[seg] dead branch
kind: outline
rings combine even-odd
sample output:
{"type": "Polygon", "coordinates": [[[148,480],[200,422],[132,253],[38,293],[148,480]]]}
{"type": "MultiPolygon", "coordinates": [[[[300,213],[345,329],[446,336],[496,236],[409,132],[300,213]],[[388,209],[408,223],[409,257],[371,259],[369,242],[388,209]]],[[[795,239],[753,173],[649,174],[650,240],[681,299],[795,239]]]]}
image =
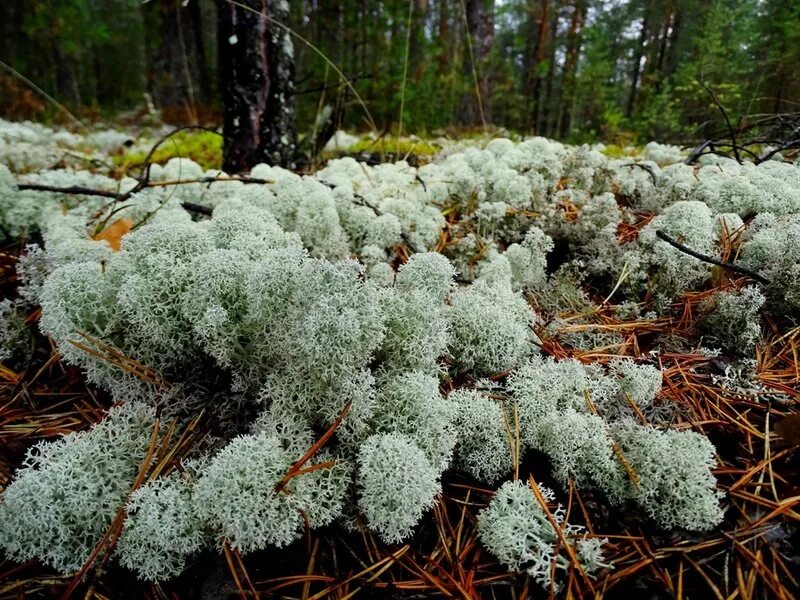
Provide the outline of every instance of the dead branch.
{"type": "Polygon", "coordinates": [[[646,171],[649,175],[652,181],[654,186],[658,186],[657,178],[656,174],[651,166],[640,163],[632,162],[621,165],[624,167],[637,167],[646,171]]]}
{"type": "Polygon", "coordinates": [[[656,230],[657,237],[679,250],[701,261],[715,265],[725,269],[745,275],[765,285],[769,285],[770,281],[761,275],[745,267],[731,263],[719,260],[696,251],[682,244],[660,230],[656,230]]]}

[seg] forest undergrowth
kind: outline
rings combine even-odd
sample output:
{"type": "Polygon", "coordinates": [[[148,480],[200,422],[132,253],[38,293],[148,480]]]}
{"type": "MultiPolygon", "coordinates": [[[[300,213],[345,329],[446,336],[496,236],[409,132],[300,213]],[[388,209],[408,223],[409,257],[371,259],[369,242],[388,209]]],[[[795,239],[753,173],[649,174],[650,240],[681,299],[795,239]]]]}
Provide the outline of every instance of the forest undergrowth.
{"type": "Polygon", "coordinates": [[[247,175],[229,175],[185,158],[159,157],[145,147],[135,164],[122,161],[134,136],[110,130],[93,137],[0,121],[0,200],[3,251],[0,255],[0,552],[0,597],[175,598],[445,598],[628,597],[796,598],[798,592],[800,326],[800,177],[795,152],[750,146],[756,160],[721,142],[693,153],[653,143],[622,155],[545,140],[474,139],[446,144],[429,163],[414,167],[403,161],[370,165],[344,156],[302,175],[260,164],[247,175]]]}

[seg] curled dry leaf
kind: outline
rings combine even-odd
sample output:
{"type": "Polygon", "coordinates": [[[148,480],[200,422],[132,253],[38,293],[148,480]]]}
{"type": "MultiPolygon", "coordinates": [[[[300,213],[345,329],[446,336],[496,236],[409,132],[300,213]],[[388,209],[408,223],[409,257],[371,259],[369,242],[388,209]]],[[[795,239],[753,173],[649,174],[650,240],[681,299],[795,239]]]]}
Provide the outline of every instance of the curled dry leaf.
{"type": "Polygon", "coordinates": [[[96,240],[104,240],[108,242],[110,246],[115,252],[120,250],[122,239],[122,237],[130,231],[134,224],[132,220],[125,218],[119,218],[112,223],[93,238],[96,240]]]}

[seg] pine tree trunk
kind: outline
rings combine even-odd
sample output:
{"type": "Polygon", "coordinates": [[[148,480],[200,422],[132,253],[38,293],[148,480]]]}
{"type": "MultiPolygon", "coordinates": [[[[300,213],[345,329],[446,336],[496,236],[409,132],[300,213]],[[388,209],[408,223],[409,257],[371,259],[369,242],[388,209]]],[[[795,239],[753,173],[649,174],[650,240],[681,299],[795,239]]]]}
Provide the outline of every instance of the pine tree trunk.
{"type": "Polygon", "coordinates": [[[642,27],[637,46],[634,53],[633,66],[631,76],[631,84],[628,96],[625,113],[626,117],[631,117],[633,113],[635,106],[642,64],[642,60],[644,55],[644,48],[648,33],[649,27],[648,14],[645,14],[642,23],[642,27]]]}
{"type": "Polygon", "coordinates": [[[208,65],[203,44],[202,19],[198,0],[191,0],[186,4],[181,0],[163,0],[143,5],[145,22],[148,32],[154,39],[147,41],[148,53],[148,90],[158,108],[171,110],[195,107],[210,101],[210,82],[208,78],[208,65]]]}
{"type": "Polygon", "coordinates": [[[191,35],[191,39],[187,39],[188,44],[191,40],[193,57],[193,64],[198,85],[197,94],[197,101],[202,104],[208,104],[212,96],[212,88],[209,73],[210,72],[206,49],[204,43],[204,32],[202,15],[199,0],[191,0],[187,7],[189,12],[189,18],[183,21],[189,25],[188,31],[191,35]]]}
{"type": "Polygon", "coordinates": [[[665,57],[663,71],[665,79],[673,74],[677,66],[678,56],[678,42],[682,24],[682,14],[680,10],[677,10],[674,16],[671,27],[671,32],[669,36],[665,57]]]}
{"type": "Polygon", "coordinates": [[[59,42],[55,41],[53,45],[53,60],[56,67],[56,86],[58,97],[68,106],[74,110],[78,108],[82,105],[81,96],[75,62],[73,58],[64,53],[59,42]]]}
{"type": "Polygon", "coordinates": [[[563,92],[559,124],[559,133],[562,138],[567,138],[571,131],[574,106],[578,59],[580,54],[582,43],[582,31],[589,5],[582,1],[577,1],[574,6],[567,41],[565,62],[562,80],[563,92]]]}
{"type": "Polygon", "coordinates": [[[489,62],[494,45],[494,22],[495,17],[494,4],[494,0],[489,0],[488,2],[484,2],[479,30],[479,87],[482,101],[483,119],[485,123],[490,123],[492,119],[491,94],[491,70],[489,62]]]}
{"type": "Polygon", "coordinates": [[[554,109],[556,105],[553,100],[553,85],[555,70],[555,64],[559,15],[557,9],[550,20],[549,33],[548,64],[548,68],[545,81],[544,100],[544,110],[540,112],[541,123],[539,129],[540,135],[549,136],[553,130],[553,116],[556,114],[554,109]]]}
{"type": "Polygon", "coordinates": [[[544,59],[548,28],[548,0],[540,0],[539,9],[535,11],[532,8],[528,26],[528,34],[526,38],[524,93],[528,106],[529,126],[532,130],[537,131],[540,107],[542,78],[541,73],[541,66],[544,59]]]}
{"type": "Polygon", "coordinates": [[[13,42],[14,26],[14,7],[11,2],[0,2],[0,60],[8,64],[14,64],[14,46],[13,42]]]}
{"type": "Polygon", "coordinates": [[[296,140],[295,124],[294,67],[293,45],[289,33],[260,16],[264,14],[281,23],[288,22],[288,3],[284,0],[243,0],[256,13],[220,0],[218,28],[220,89],[224,107],[224,126],[223,169],[233,173],[245,171],[262,162],[291,168],[294,164],[296,140]]]}
{"type": "Polygon", "coordinates": [[[461,122],[468,125],[475,125],[490,121],[491,117],[488,101],[491,90],[488,68],[485,62],[491,52],[494,42],[494,0],[467,0],[465,5],[466,15],[464,74],[465,80],[469,83],[468,87],[469,91],[465,92],[462,99],[460,113],[461,122]],[[475,85],[477,76],[477,91],[475,85]]]}

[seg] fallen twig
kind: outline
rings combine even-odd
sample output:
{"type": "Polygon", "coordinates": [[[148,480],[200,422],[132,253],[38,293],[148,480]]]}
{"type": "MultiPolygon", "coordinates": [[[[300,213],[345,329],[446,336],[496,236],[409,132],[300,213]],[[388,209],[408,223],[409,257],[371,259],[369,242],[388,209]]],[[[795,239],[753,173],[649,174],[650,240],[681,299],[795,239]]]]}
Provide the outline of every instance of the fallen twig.
{"type": "Polygon", "coordinates": [[[632,162],[621,165],[624,167],[637,167],[646,171],[650,176],[654,186],[658,186],[657,177],[653,169],[650,165],[640,163],[632,162]]]}
{"type": "Polygon", "coordinates": [[[728,262],[722,261],[698,252],[686,246],[675,240],[667,234],[660,230],[656,230],[657,237],[679,250],[699,260],[748,276],[762,284],[769,285],[770,281],[761,275],[745,267],[728,262]]]}

